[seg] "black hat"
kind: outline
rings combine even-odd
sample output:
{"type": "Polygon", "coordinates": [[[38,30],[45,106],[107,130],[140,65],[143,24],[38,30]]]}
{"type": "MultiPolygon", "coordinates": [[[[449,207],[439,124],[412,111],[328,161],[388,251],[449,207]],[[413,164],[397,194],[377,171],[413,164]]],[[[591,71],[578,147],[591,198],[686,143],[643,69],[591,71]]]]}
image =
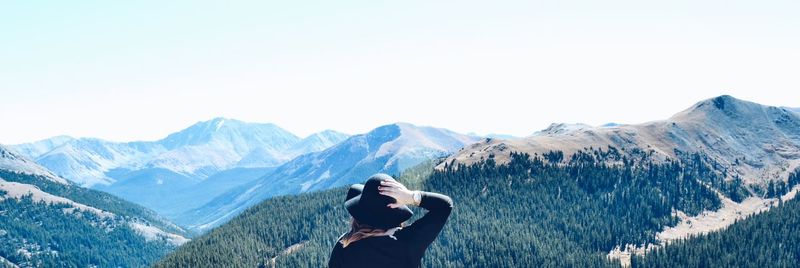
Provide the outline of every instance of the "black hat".
{"type": "Polygon", "coordinates": [[[386,229],[397,227],[411,217],[413,213],[407,206],[403,206],[396,208],[391,208],[386,205],[397,202],[394,198],[379,193],[378,188],[381,182],[386,180],[395,181],[391,176],[384,174],[375,174],[366,181],[363,186],[357,184],[350,187],[345,205],[350,215],[361,223],[377,228],[386,229]]]}
{"type": "Polygon", "coordinates": [[[353,184],[348,190],[348,192],[345,201],[349,200],[354,197],[359,195],[363,191],[364,185],[362,184],[353,184]]]}

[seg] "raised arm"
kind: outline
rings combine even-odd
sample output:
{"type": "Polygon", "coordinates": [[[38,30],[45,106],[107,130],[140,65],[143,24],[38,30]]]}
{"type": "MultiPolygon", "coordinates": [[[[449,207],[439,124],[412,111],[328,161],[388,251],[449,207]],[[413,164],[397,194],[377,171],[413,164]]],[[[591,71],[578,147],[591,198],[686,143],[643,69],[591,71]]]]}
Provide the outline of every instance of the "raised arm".
{"type": "Polygon", "coordinates": [[[410,254],[414,257],[421,257],[427,248],[436,238],[444,226],[453,208],[453,203],[450,197],[437,193],[418,191],[408,191],[402,184],[395,182],[385,182],[383,188],[382,194],[394,197],[398,202],[389,206],[396,207],[402,205],[416,205],[429,211],[422,217],[409,226],[405,227],[394,235],[398,240],[407,243],[410,254]],[[420,199],[418,205],[414,200],[414,194],[419,194],[420,199]]]}
{"type": "Polygon", "coordinates": [[[424,216],[413,223],[409,226],[405,227],[397,234],[398,240],[404,241],[408,244],[410,254],[414,257],[421,257],[427,248],[436,238],[444,226],[452,210],[453,206],[451,198],[442,194],[427,192],[421,192],[422,200],[418,206],[429,211],[424,216]]]}

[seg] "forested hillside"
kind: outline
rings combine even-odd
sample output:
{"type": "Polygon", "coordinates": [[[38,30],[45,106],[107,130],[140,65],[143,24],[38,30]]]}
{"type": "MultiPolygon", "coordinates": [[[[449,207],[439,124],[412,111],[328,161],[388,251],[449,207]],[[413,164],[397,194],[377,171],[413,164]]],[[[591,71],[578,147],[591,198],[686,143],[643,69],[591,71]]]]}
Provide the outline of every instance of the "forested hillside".
{"type": "MultiPolygon", "coordinates": [[[[800,201],[794,199],[768,211],[738,222],[724,230],[675,242],[665,247],[651,252],[645,256],[632,259],[632,267],[796,267],[800,261],[800,201]]],[[[789,185],[795,185],[800,179],[800,172],[796,171],[789,177],[789,185]]]]}
{"type": "MultiPolygon", "coordinates": [[[[399,180],[425,190],[444,193],[454,198],[455,208],[446,228],[429,250],[423,262],[425,267],[514,267],[561,266],[586,267],[619,266],[605,258],[609,251],[619,245],[655,242],[655,233],[678,221],[673,212],[678,209],[694,216],[704,210],[716,210],[721,204],[718,194],[705,185],[712,185],[726,193],[747,194],[738,181],[723,181],[724,175],[714,169],[714,164],[699,155],[687,155],[680,160],[650,161],[650,152],[628,152],[624,154],[612,147],[605,150],[587,148],[567,158],[560,152],[551,152],[544,155],[509,154],[511,161],[502,165],[495,164],[493,156],[473,165],[449,165],[443,170],[431,171],[429,167],[419,167],[402,175],[399,180]]],[[[325,264],[336,237],[347,230],[349,216],[343,208],[344,188],[327,191],[270,199],[248,210],[230,222],[183,246],[160,262],[158,267],[251,267],[256,266],[319,267],[325,264]]]]}
{"type": "Polygon", "coordinates": [[[177,245],[186,241],[185,232],[176,226],[159,217],[152,211],[105,193],[80,187],[73,184],[63,184],[41,175],[28,174],[0,169],[0,252],[0,267],[6,262],[23,267],[141,267],[149,265],[174,249],[177,245]]]}

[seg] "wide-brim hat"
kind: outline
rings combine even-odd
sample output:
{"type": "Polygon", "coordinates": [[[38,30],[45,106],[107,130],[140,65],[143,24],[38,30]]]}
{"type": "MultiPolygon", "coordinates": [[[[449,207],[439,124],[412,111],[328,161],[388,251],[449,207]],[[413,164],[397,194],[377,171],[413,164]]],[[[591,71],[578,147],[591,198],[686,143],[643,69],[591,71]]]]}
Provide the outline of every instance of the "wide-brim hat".
{"type": "Polygon", "coordinates": [[[348,191],[345,206],[351,216],[361,223],[377,228],[383,229],[387,229],[399,226],[414,214],[407,206],[401,206],[397,208],[391,208],[386,205],[397,202],[394,198],[379,193],[378,188],[382,181],[395,181],[391,176],[384,174],[376,174],[368,178],[364,185],[358,184],[352,185],[348,191]]]}

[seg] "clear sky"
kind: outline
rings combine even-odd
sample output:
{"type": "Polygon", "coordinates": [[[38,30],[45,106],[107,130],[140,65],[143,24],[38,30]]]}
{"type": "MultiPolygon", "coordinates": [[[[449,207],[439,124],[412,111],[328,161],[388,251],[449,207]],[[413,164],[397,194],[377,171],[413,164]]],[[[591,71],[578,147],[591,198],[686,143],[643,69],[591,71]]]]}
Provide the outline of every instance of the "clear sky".
{"type": "Polygon", "coordinates": [[[79,137],[96,137],[117,141],[158,139],[198,121],[220,116],[254,122],[273,122],[301,136],[328,128],[353,134],[362,133],[380,125],[400,121],[446,128],[461,132],[514,134],[524,136],[555,122],[601,124],[609,122],[632,123],[664,119],[698,101],[723,94],[770,105],[800,107],[800,1],[499,1],[316,1],[284,1],[0,1],[0,143],[13,144],[63,134],[79,137]]]}

